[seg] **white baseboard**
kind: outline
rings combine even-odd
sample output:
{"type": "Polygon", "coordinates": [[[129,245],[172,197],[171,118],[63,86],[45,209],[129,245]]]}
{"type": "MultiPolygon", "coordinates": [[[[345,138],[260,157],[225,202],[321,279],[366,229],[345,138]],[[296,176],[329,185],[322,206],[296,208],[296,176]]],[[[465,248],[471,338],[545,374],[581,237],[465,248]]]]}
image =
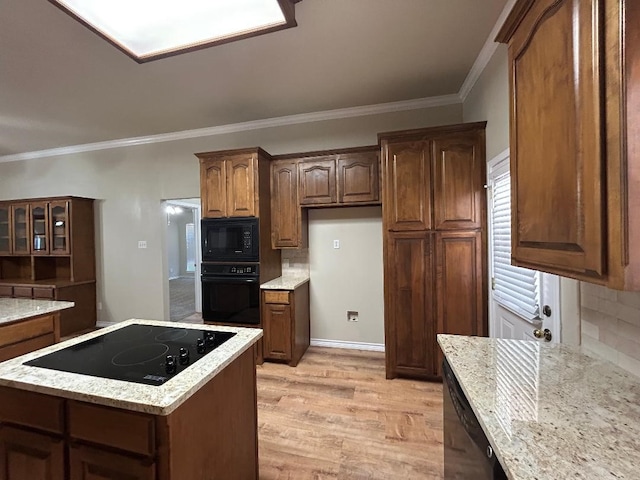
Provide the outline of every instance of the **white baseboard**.
{"type": "Polygon", "coordinates": [[[335,340],[315,339],[313,337],[310,341],[310,345],[313,346],[359,350],[383,352],[386,350],[384,344],[369,343],[361,342],[349,342],[345,341],[335,340]]]}

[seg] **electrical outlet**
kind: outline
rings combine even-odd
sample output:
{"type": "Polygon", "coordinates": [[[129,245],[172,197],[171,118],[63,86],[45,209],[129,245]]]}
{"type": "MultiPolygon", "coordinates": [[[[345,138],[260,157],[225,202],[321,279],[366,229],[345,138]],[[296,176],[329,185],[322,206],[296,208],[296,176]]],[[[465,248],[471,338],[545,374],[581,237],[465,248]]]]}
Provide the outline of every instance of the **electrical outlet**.
{"type": "Polygon", "coordinates": [[[350,322],[358,322],[359,318],[359,313],[356,311],[347,311],[347,321],[350,322]]]}
{"type": "Polygon", "coordinates": [[[335,249],[339,249],[340,247],[340,242],[337,238],[336,240],[333,240],[333,248],[335,249]]]}
{"type": "Polygon", "coordinates": [[[98,302],[97,305],[97,310],[102,310],[102,302],[98,302]]]}
{"type": "Polygon", "coordinates": [[[146,249],[147,247],[147,242],[142,240],[138,242],[138,248],[141,249],[146,249]]]}

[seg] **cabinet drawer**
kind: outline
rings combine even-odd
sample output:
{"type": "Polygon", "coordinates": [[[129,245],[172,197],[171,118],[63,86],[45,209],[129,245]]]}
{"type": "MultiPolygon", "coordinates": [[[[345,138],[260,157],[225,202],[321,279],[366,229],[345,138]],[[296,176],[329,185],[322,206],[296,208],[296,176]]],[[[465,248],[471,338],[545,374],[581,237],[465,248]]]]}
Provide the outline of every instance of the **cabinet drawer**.
{"type": "Polygon", "coordinates": [[[12,286],[0,285],[0,297],[12,297],[13,295],[13,288],[12,286]]]}
{"type": "Polygon", "coordinates": [[[14,297],[25,298],[32,298],[33,292],[33,291],[32,287],[28,287],[17,286],[13,287],[13,295],[14,297]]]}
{"type": "Polygon", "coordinates": [[[53,300],[54,298],[54,289],[50,287],[34,287],[33,290],[33,298],[36,299],[49,299],[53,300]]]}
{"type": "Polygon", "coordinates": [[[121,410],[113,408],[97,406],[74,401],[70,401],[68,407],[69,435],[76,439],[91,442],[149,456],[154,455],[155,451],[155,431],[153,417],[138,413],[121,410]]]}
{"type": "Polygon", "coordinates": [[[4,387],[0,387],[0,422],[4,422],[31,427],[55,433],[63,433],[64,429],[64,400],[56,397],[4,387]]]}
{"type": "Polygon", "coordinates": [[[54,333],[50,333],[48,334],[10,345],[4,347],[0,347],[0,362],[52,345],[56,343],[54,333]]]}
{"type": "Polygon", "coordinates": [[[54,315],[48,315],[41,317],[27,320],[3,326],[0,329],[0,347],[13,344],[19,342],[44,335],[54,332],[54,315]]]}
{"type": "Polygon", "coordinates": [[[289,297],[289,291],[264,291],[264,302],[272,304],[290,304],[289,297]]]}

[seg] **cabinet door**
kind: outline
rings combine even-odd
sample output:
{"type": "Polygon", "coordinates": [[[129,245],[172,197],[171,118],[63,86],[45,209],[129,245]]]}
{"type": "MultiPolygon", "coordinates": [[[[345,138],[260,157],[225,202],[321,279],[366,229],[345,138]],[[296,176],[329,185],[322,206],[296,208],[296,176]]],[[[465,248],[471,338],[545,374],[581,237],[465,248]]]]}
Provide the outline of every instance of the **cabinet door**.
{"type": "MultiPolygon", "coordinates": [[[[435,237],[436,267],[437,329],[437,333],[457,334],[471,336],[484,336],[488,335],[486,303],[487,293],[484,263],[482,233],[475,231],[467,232],[438,232],[435,237]]],[[[440,368],[442,356],[438,355],[436,359],[436,368],[440,368]]],[[[434,343],[433,348],[438,352],[440,351],[434,343]]]]}
{"type": "Polygon", "coordinates": [[[383,180],[385,225],[389,231],[411,231],[431,229],[432,224],[430,155],[428,142],[409,142],[387,143],[383,144],[383,150],[385,174],[383,180]]]}
{"type": "Polygon", "coordinates": [[[290,305],[284,304],[272,304],[264,303],[263,313],[264,343],[263,341],[264,354],[264,358],[286,360],[290,360],[292,355],[292,327],[291,310],[290,305]]]}
{"type": "Polygon", "coordinates": [[[31,242],[30,225],[30,210],[28,204],[15,204],[11,206],[12,212],[12,235],[12,250],[14,254],[30,254],[31,250],[30,247],[31,242]]]}
{"type": "Polygon", "coordinates": [[[50,254],[67,255],[70,253],[69,228],[69,201],[54,201],[49,203],[50,217],[50,254]]]}
{"type": "Polygon", "coordinates": [[[201,159],[201,169],[202,215],[206,218],[218,218],[226,216],[227,207],[226,203],[227,199],[226,186],[226,172],[224,160],[219,158],[209,158],[205,159],[201,159]]]}
{"type": "Polygon", "coordinates": [[[11,254],[11,209],[9,204],[0,204],[0,254],[11,254]]]}
{"type": "Polygon", "coordinates": [[[30,216],[31,220],[31,250],[34,255],[49,255],[49,204],[46,202],[39,202],[30,204],[31,214],[30,216]]]}
{"type": "Polygon", "coordinates": [[[473,229],[480,228],[483,224],[486,200],[484,189],[485,168],[484,143],[479,141],[480,134],[472,133],[444,137],[433,141],[433,167],[434,227],[441,230],[454,229],[473,229]]]}
{"type": "Polygon", "coordinates": [[[246,217],[255,216],[255,202],[256,198],[255,189],[255,167],[254,156],[250,154],[226,158],[227,182],[227,216],[232,217],[246,217]]]}
{"type": "Polygon", "coordinates": [[[272,248],[295,247],[300,246],[301,234],[301,211],[298,204],[297,183],[297,166],[295,162],[289,161],[274,161],[271,165],[271,212],[272,248]]]}
{"type": "Polygon", "coordinates": [[[300,205],[330,204],[335,203],[337,199],[336,192],[336,165],[334,159],[302,160],[298,165],[300,205]]]}
{"type": "Polygon", "coordinates": [[[511,93],[511,165],[513,217],[512,224],[512,257],[518,265],[559,273],[569,271],[593,278],[604,274],[604,256],[607,250],[603,200],[605,153],[603,147],[604,97],[603,65],[601,55],[603,51],[603,2],[599,0],[540,0],[533,3],[512,38],[509,50],[511,93]]]}
{"type": "Polygon", "coordinates": [[[28,479],[41,480],[65,480],[64,443],[61,439],[6,426],[0,425],[0,480],[24,480],[28,479]]]}
{"type": "Polygon", "coordinates": [[[342,204],[347,203],[379,202],[379,160],[377,152],[370,153],[345,155],[338,158],[337,166],[338,170],[337,174],[338,184],[338,202],[342,204]]]}
{"type": "Polygon", "coordinates": [[[423,232],[415,233],[388,233],[388,242],[385,263],[385,321],[387,378],[393,378],[400,374],[418,377],[435,377],[434,363],[435,353],[435,327],[434,323],[435,301],[433,278],[433,255],[432,234],[423,232]]]}
{"type": "Polygon", "coordinates": [[[88,447],[83,445],[72,445],[69,449],[69,458],[70,480],[155,480],[155,465],[149,461],[88,447]]]}

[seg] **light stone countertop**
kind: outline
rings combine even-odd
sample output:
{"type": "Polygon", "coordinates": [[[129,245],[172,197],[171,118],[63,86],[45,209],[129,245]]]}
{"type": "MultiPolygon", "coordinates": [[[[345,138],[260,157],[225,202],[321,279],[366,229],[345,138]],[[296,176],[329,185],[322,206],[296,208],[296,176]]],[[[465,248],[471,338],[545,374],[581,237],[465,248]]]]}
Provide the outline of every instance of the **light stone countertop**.
{"type": "Polygon", "coordinates": [[[157,415],[167,415],[173,411],[255,343],[262,335],[262,329],[131,319],[0,363],[0,385],[97,404],[157,415]],[[133,323],[151,325],[203,330],[235,332],[236,335],[162,385],[155,386],[53,370],[39,367],[22,365],[27,361],[124,327],[133,323]]]}
{"type": "Polygon", "coordinates": [[[261,284],[260,288],[268,290],[288,290],[292,291],[310,280],[309,275],[285,275],[261,284]]]}
{"type": "Polygon", "coordinates": [[[640,479],[640,379],[609,362],[586,354],[578,347],[542,344],[537,342],[448,335],[439,334],[438,341],[509,479],[513,480],[576,479],[640,479]]]}
{"type": "Polygon", "coordinates": [[[41,300],[17,298],[0,298],[0,325],[25,319],[36,316],[47,314],[74,307],[74,302],[61,301],[41,300]]]}

